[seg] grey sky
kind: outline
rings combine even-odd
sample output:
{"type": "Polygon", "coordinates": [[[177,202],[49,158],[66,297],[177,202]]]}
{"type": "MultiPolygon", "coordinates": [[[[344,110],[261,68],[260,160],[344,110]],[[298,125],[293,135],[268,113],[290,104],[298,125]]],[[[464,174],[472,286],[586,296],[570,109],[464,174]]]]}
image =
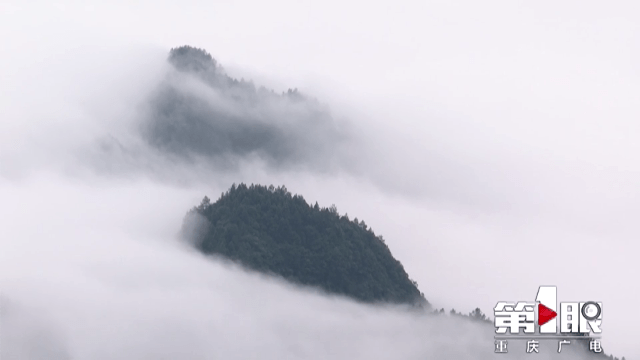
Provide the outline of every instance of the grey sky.
{"type": "MultiPolygon", "coordinates": [[[[0,110],[0,174],[4,176],[3,191],[12,192],[13,186],[27,187],[30,178],[63,172],[89,187],[86,197],[117,185],[145,189],[139,178],[96,176],[73,156],[109,136],[139,150],[136,155],[100,165],[109,173],[123,174],[121,167],[177,182],[187,194],[160,200],[175,216],[206,194],[214,198],[234,181],[281,184],[326,207],[335,203],[340,211],[365,220],[375,231],[383,234],[392,251],[434,306],[469,311],[479,305],[487,314],[498,300],[531,300],[539,284],[558,284],[560,300],[601,300],[605,306],[603,329],[608,351],[633,359],[640,355],[631,345],[638,334],[627,313],[640,293],[632,278],[640,269],[637,263],[640,167],[639,135],[638,8],[637,2],[541,1],[341,3],[271,2],[155,2],[87,3],[67,1],[55,4],[7,2],[0,5],[0,30],[4,35],[0,49],[0,110]],[[134,131],[140,104],[163,78],[167,50],[185,43],[206,49],[236,78],[243,77],[281,92],[294,86],[328,104],[335,119],[352,124],[359,137],[341,171],[318,174],[290,169],[275,170],[250,160],[236,171],[204,181],[207,170],[178,164],[167,171],[164,157],[146,151],[134,131]],[[556,253],[538,262],[549,247],[556,253]],[[183,179],[168,176],[175,173],[184,174],[183,179]]],[[[18,198],[2,205],[4,212],[29,205],[18,198]]],[[[148,230],[165,237],[171,226],[155,231],[153,220],[144,220],[148,230]]],[[[10,246],[5,236],[1,246],[10,246]]]]}

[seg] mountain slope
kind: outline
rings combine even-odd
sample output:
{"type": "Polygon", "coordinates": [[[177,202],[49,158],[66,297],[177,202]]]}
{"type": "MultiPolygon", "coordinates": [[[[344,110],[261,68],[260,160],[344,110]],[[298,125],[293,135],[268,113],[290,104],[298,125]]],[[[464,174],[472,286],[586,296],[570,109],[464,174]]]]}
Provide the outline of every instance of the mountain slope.
{"type": "Polygon", "coordinates": [[[382,302],[429,305],[415,284],[408,276],[401,263],[394,258],[386,244],[361,222],[351,221],[345,216],[340,216],[334,206],[330,209],[309,205],[300,195],[291,195],[284,186],[279,188],[242,184],[232,187],[212,205],[206,197],[201,205],[191,210],[185,219],[183,233],[204,253],[221,255],[255,270],[279,275],[295,283],[319,287],[330,293],[345,295],[364,302],[382,302]]]}

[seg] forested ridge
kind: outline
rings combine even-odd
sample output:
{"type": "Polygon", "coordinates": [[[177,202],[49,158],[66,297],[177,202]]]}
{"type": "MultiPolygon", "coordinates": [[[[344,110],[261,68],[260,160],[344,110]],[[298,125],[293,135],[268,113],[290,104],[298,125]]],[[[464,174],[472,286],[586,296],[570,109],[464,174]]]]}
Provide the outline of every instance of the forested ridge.
{"type": "Polygon", "coordinates": [[[362,221],[348,219],[347,215],[339,215],[335,206],[327,208],[309,204],[299,195],[292,195],[284,186],[280,187],[241,184],[234,185],[213,204],[206,196],[201,204],[188,212],[182,232],[191,239],[200,250],[207,254],[217,254],[238,262],[254,270],[275,274],[295,283],[319,287],[330,293],[345,295],[367,303],[384,302],[429,306],[423,294],[418,290],[417,283],[409,278],[401,263],[393,257],[382,237],[377,235],[362,221]],[[199,231],[192,231],[194,221],[198,221],[196,214],[202,215],[206,222],[200,221],[199,231]]]}

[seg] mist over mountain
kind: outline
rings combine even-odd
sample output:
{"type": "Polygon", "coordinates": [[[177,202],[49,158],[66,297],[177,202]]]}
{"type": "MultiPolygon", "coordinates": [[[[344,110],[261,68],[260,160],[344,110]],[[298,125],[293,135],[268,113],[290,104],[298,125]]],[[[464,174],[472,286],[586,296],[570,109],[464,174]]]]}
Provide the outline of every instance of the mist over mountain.
{"type": "MultiPolygon", "coordinates": [[[[112,143],[136,155],[134,165],[146,164],[183,177],[195,173],[202,164],[217,170],[229,170],[248,158],[263,161],[272,169],[303,169],[313,181],[275,170],[279,178],[252,178],[234,171],[217,171],[216,176],[199,176],[209,184],[178,188],[154,178],[117,179],[67,176],[65,170],[77,166],[67,152],[58,149],[89,143],[102,128],[88,129],[110,116],[95,118],[61,107],[37,109],[67,121],[65,126],[15,112],[5,129],[18,125],[19,131],[3,131],[3,158],[46,172],[23,179],[0,179],[3,221],[0,251],[0,287],[10,306],[1,306],[3,359],[79,359],[238,358],[295,359],[412,359],[416,358],[493,359],[493,327],[478,310],[464,316],[439,310],[437,316],[378,304],[385,301],[403,304],[415,285],[403,287],[410,275],[379,276],[359,282],[363,274],[351,271],[356,263],[376,275],[391,267],[393,256],[375,266],[378,257],[367,254],[367,242],[377,244],[368,234],[368,225],[340,216],[335,225],[344,232],[345,248],[340,248],[338,256],[322,251],[315,257],[294,241],[289,248],[262,241],[271,229],[262,227],[252,203],[238,197],[228,209],[210,204],[218,221],[215,228],[224,232],[226,243],[218,242],[218,233],[208,239],[214,254],[230,250],[263,273],[278,274],[268,266],[289,275],[288,282],[242,269],[178,244],[174,235],[186,210],[205,193],[219,193],[218,183],[226,178],[274,183],[283,179],[321,201],[336,201],[353,216],[364,214],[377,230],[384,227],[383,217],[396,213],[386,222],[385,235],[397,230],[387,243],[413,276],[429,275],[419,280],[430,301],[444,292],[427,279],[437,277],[456,289],[455,276],[471,279],[442,305],[458,298],[475,297],[459,309],[491,305],[495,282],[511,294],[513,273],[482,278],[481,271],[492,257],[477,254],[493,239],[476,231],[473,223],[453,222],[436,237],[430,231],[444,219],[414,208],[402,207],[359,183],[324,182],[316,173],[331,168],[343,143],[338,135],[332,147],[292,141],[302,152],[278,157],[271,146],[253,147],[243,136],[259,125],[255,117],[233,118],[248,127],[240,130],[210,115],[218,111],[247,111],[252,92],[229,84],[230,78],[211,57],[176,55],[159,87],[139,92],[158,117],[142,117],[142,133],[135,132],[112,143]],[[301,272],[305,279],[324,280],[321,294],[302,285],[299,263],[302,259],[326,261],[349,281],[301,272]],[[164,109],[159,93],[172,88],[180,106],[164,109]],[[141,134],[146,147],[140,152],[127,141],[141,134]],[[219,132],[237,137],[222,136],[219,149],[207,142],[219,132]],[[451,235],[454,227],[467,229],[463,242],[451,235]],[[277,262],[279,254],[289,255],[300,249],[304,256],[287,257],[288,262],[277,262]],[[449,254],[437,251],[436,242],[457,249],[449,254]],[[406,248],[426,267],[412,267],[406,248]],[[15,140],[30,144],[21,152],[11,148],[15,140]],[[198,107],[202,100],[204,117],[190,117],[198,107]],[[475,257],[484,261],[482,267],[465,264],[475,257]],[[155,132],[157,124],[165,124],[169,130],[155,132]],[[475,300],[484,293],[492,293],[489,300],[475,300]],[[428,239],[430,247],[422,247],[422,239],[428,239]],[[324,292],[346,296],[323,296],[324,292]],[[374,222],[371,214],[381,214],[374,222]]],[[[294,240],[309,235],[332,245],[316,223],[322,223],[325,211],[292,196],[267,214],[294,240]],[[297,213],[303,205],[314,211],[297,213]]],[[[406,174],[402,161],[417,155],[409,151],[373,161],[389,176],[415,185],[423,179],[406,174]],[[398,164],[397,171],[386,171],[382,162],[398,164]]],[[[539,358],[583,359],[597,356],[574,344],[557,355],[557,343],[545,343],[539,358]]],[[[64,72],[59,83],[44,76],[41,82],[29,84],[48,100],[52,89],[76,89],[82,93],[88,88],[70,86],[64,72]],[[49,81],[50,88],[34,86],[49,81]]],[[[88,109],[91,116],[118,105],[128,110],[123,94],[92,99],[103,106],[88,109]]],[[[269,104],[284,102],[287,109],[298,103],[293,90],[258,103],[269,104]]],[[[282,117],[263,119],[274,134],[288,133],[282,117]]],[[[74,97],[63,91],[56,95],[72,104],[85,104],[86,97],[74,97]]],[[[509,356],[518,359],[532,356],[512,342],[509,356]]],[[[513,254],[518,234],[509,234],[503,252],[513,254]]],[[[68,61],[78,77],[85,77],[78,62],[68,61]]],[[[434,175],[434,168],[413,166],[434,175]]],[[[293,115],[284,119],[293,123],[302,118],[293,115]]],[[[339,125],[332,134],[345,134],[339,125]]],[[[128,77],[122,88],[135,83],[128,77]]],[[[97,165],[86,161],[80,167],[97,165]]],[[[207,225],[206,215],[198,216],[207,225]]]]}
{"type": "MultiPolygon", "coordinates": [[[[246,185],[242,183],[222,193],[219,199],[213,203],[206,197],[185,216],[181,232],[182,237],[202,253],[237,262],[247,268],[264,274],[283,278],[293,284],[319,288],[329,294],[341,295],[362,303],[408,305],[421,311],[413,314],[418,319],[427,323],[438,323],[447,327],[464,322],[473,323],[477,335],[495,333],[494,323],[478,308],[468,314],[440,309],[434,309],[417,287],[417,283],[410,279],[401,263],[393,257],[382,236],[378,235],[362,220],[339,214],[334,204],[328,208],[310,204],[300,195],[292,195],[285,186],[246,185]]],[[[585,335],[584,339],[572,339],[573,346],[569,349],[565,347],[561,356],[600,360],[614,357],[589,351],[590,338],[585,335]]],[[[542,354],[554,357],[555,341],[541,340],[542,354]]],[[[512,354],[518,342],[510,340],[512,354]]],[[[455,359],[468,358],[457,354],[450,358],[455,359]]]]}
{"type": "Polygon", "coordinates": [[[602,345],[605,352],[640,360],[633,310],[640,291],[633,274],[640,273],[635,245],[640,237],[640,106],[639,40],[640,2],[475,1],[325,2],[273,1],[94,1],[86,5],[76,1],[34,2],[7,0],[0,5],[0,89],[0,354],[1,360],[315,359],[550,359],[577,360],[591,357],[572,341],[559,355],[557,340],[541,342],[541,354],[526,354],[524,342],[509,342],[509,354],[495,355],[493,324],[450,314],[450,307],[466,313],[477,307],[492,317],[496,301],[532,301],[540,284],[557,285],[559,301],[602,301],[604,306],[602,345]],[[331,205],[373,228],[440,315],[388,305],[365,303],[256,271],[199,250],[177,239],[186,212],[208,194],[214,201],[233,184],[284,184],[310,204],[331,205]],[[187,44],[208,50],[199,55],[186,48],[171,55],[170,48],[187,44]],[[289,96],[297,86],[305,101],[289,96]],[[231,84],[228,78],[252,87],[255,91],[231,84]]]}
{"type": "Polygon", "coordinates": [[[293,89],[280,94],[262,87],[256,87],[253,82],[231,78],[212,56],[205,50],[183,45],[170,51],[168,61],[174,69],[153,93],[148,102],[148,110],[142,125],[142,135],[146,142],[155,149],[173,158],[189,162],[201,160],[209,166],[228,169],[236,167],[242,159],[255,159],[263,161],[270,167],[288,169],[302,168],[320,171],[330,169],[337,153],[337,146],[347,138],[347,133],[333,118],[327,107],[293,89]]]}

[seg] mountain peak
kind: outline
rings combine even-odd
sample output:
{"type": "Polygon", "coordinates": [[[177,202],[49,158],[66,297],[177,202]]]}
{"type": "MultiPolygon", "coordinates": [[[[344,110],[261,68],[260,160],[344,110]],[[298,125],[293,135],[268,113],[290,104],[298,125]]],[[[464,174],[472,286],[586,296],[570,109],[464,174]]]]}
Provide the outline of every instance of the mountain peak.
{"type": "Polygon", "coordinates": [[[235,184],[213,204],[206,197],[200,205],[192,209],[185,219],[183,232],[201,252],[225,257],[256,271],[278,275],[294,283],[321,288],[329,293],[348,296],[356,300],[368,303],[385,303],[407,304],[429,308],[429,304],[405,271],[401,263],[395,259],[381,237],[376,235],[363,221],[351,220],[346,216],[340,216],[335,207],[325,208],[309,204],[299,195],[292,195],[284,186],[276,188],[271,186],[235,184]],[[194,232],[196,222],[198,230],[194,232]]]}
{"type": "Polygon", "coordinates": [[[168,59],[171,64],[178,70],[192,72],[197,72],[216,71],[217,65],[216,60],[205,50],[187,45],[186,45],[175,48],[171,48],[168,59]]]}

